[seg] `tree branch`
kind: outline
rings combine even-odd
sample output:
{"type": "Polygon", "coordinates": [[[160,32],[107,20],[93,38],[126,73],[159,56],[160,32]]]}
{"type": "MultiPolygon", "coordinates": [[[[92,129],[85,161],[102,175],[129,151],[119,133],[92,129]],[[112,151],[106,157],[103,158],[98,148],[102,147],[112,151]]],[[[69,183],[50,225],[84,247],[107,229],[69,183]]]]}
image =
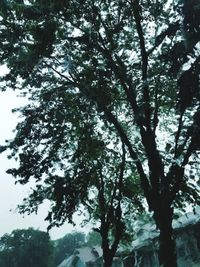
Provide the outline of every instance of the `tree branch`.
{"type": "Polygon", "coordinates": [[[142,65],[142,72],[143,92],[143,98],[145,105],[145,111],[146,125],[145,125],[149,130],[151,127],[151,123],[150,103],[149,88],[147,79],[148,59],[148,54],[146,50],[145,43],[145,41],[142,27],[141,23],[142,17],[141,19],[140,11],[139,0],[134,0],[133,2],[132,0],[134,19],[135,17],[136,28],[139,39],[140,48],[142,65]]]}
{"type": "Polygon", "coordinates": [[[165,38],[166,37],[173,36],[177,31],[180,27],[180,24],[178,20],[177,22],[170,24],[167,29],[162,32],[155,38],[155,42],[154,46],[147,51],[147,54],[148,56],[153,53],[156,48],[162,43],[165,38]]]}
{"type": "Polygon", "coordinates": [[[176,158],[178,154],[178,143],[180,136],[183,124],[183,118],[184,112],[181,112],[179,119],[178,129],[175,137],[175,147],[174,158],[176,158]]]}
{"type": "Polygon", "coordinates": [[[70,85],[72,85],[76,86],[75,82],[71,80],[65,75],[58,71],[53,67],[49,64],[45,62],[44,63],[46,67],[51,69],[57,74],[66,80],[72,84],[70,85]]]}
{"type": "MultiPolygon", "coordinates": [[[[191,137],[190,144],[189,144],[183,160],[181,165],[173,165],[170,169],[168,176],[169,181],[168,182],[169,184],[173,182],[174,179],[175,181],[175,182],[171,190],[171,201],[173,201],[174,200],[176,195],[180,189],[181,188],[181,184],[183,180],[184,173],[185,167],[188,163],[191,155],[195,148],[195,143],[196,137],[197,139],[199,135],[200,123],[200,106],[199,108],[195,114],[194,116],[194,120],[192,128],[193,128],[193,132],[191,133],[191,137]],[[199,128],[198,126],[199,124],[199,128]]],[[[189,130],[190,132],[191,130],[191,126],[189,130]]]]}
{"type": "MultiPolygon", "coordinates": [[[[125,93],[127,97],[127,100],[130,104],[133,111],[133,115],[137,116],[135,117],[137,118],[139,118],[139,114],[138,107],[136,100],[136,97],[132,87],[132,83],[130,79],[127,76],[126,69],[124,64],[116,54],[115,57],[118,62],[118,64],[116,64],[116,63],[112,56],[112,52],[108,50],[109,49],[105,46],[104,41],[100,34],[99,33],[99,37],[101,44],[102,45],[98,45],[97,48],[105,57],[107,59],[109,67],[112,69],[115,75],[115,76],[120,82],[125,93]],[[128,87],[126,83],[126,82],[128,82],[128,87]]],[[[137,120],[141,127],[141,125],[139,119],[138,119],[137,120]]]]}
{"type": "Polygon", "coordinates": [[[144,172],[143,167],[139,159],[138,158],[137,154],[133,149],[132,145],[129,140],[121,125],[120,124],[113,114],[105,107],[101,107],[104,112],[108,120],[111,124],[113,124],[119,135],[122,141],[127,147],[129,151],[131,157],[134,161],[136,165],[137,170],[140,176],[141,181],[141,185],[148,202],[152,201],[151,200],[150,195],[150,185],[147,177],[145,173],[144,172]]]}
{"type": "Polygon", "coordinates": [[[118,203],[116,210],[116,227],[115,238],[113,243],[111,247],[112,252],[115,253],[119,244],[119,242],[121,238],[123,230],[124,225],[122,221],[122,211],[121,206],[122,194],[123,180],[125,167],[126,161],[126,153],[124,143],[122,143],[122,160],[120,168],[119,178],[118,187],[119,190],[118,203]]]}
{"type": "Polygon", "coordinates": [[[159,86],[155,85],[155,96],[154,100],[155,106],[153,117],[153,129],[154,135],[158,124],[158,113],[159,109],[158,100],[158,87],[159,86]]]}

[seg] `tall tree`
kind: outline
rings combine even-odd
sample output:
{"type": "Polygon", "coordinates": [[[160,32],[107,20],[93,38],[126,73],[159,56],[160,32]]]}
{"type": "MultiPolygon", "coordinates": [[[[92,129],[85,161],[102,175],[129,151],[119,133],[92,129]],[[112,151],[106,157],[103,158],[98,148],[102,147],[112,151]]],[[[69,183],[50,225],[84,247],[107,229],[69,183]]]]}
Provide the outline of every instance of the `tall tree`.
{"type": "MultiPolygon", "coordinates": [[[[33,211],[45,197],[55,201],[48,218],[52,224],[58,224],[71,217],[79,203],[88,201],[88,188],[98,184],[102,185],[107,173],[114,166],[118,166],[123,153],[119,151],[119,143],[123,144],[128,154],[129,166],[137,172],[143,192],[160,232],[160,248],[159,255],[160,265],[173,267],[177,266],[172,231],[174,207],[184,205],[185,201],[199,203],[199,192],[196,186],[198,182],[200,141],[199,136],[200,122],[199,57],[198,46],[200,1],[167,1],[129,0],[95,1],[31,0],[25,3],[21,1],[3,1],[1,8],[1,22],[0,35],[2,51],[0,53],[1,62],[7,64],[10,71],[2,80],[3,89],[10,87],[21,89],[23,93],[29,93],[32,102],[21,110],[24,120],[16,126],[16,138],[0,150],[11,148],[11,156],[19,158],[19,167],[8,171],[22,184],[28,182],[32,176],[37,180],[37,187],[30,199],[23,208],[24,211],[33,211]]],[[[102,193],[102,187],[99,187],[99,201],[102,193]]]]}
{"type": "Polygon", "coordinates": [[[50,261],[53,250],[53,247],[49,237],[48,233],[30,228],[26,230],[22,229],[23,230],[14,230],[10,235],[6,234],[0,238],[0,261],[2,267],[16,267],[25,266],[36,267],[34,266],[43,267],[48,267],[52,266],[50,261]]]}

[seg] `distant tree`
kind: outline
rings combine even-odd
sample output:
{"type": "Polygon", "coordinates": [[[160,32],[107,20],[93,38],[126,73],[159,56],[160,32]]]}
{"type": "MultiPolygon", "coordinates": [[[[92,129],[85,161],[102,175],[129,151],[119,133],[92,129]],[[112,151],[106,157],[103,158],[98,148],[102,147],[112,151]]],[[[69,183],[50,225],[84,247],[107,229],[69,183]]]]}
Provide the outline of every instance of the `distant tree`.
{"type": "Polygon", "coordinates": [[[0,238],[0,259],[1,267],[19,267],[23,266],[36,267],[52,267],[51,263],[52,257],[53,247],[49,237],[48,233],[30,228],[26,230],[15,230],[10,234],[6,234],[0,238]]]}
{"type": "Polygon", "coordinates": [[[79,247],[83,245],[85,242],[85,234],[82,232],[75,232],[67,234],[62,238],[60,239],[55,241],[54,251],[53,262],[55,263],[52,265],[56,267],[59,264],[67,257],[73,254],[74,250],[79,247]]]}
{"type": "Polygon", "coordinates": [[[88,233],[86,237],[86,244],[91,247],[93,246],[100,245],[101,245],[102,242],[100,233],[96,231],[92,231],[88,233]]]}
{"type": "MultiPolygon", "coordinates": [[[[20,89],[22,93],[30,95],[30,103],[20,110],[23,119],[16,128],[16,137],[0,150],[11,149],[11,157],[18,159],[19,167],[8,170],[21,184],[25,184],[33,177],[37,183],[36,188],[21,208],[25,212],[33,212],[45,198],[50,199],[53,204],[47,218],[52,226],[61,224],[66,220],[72,221],[72,215],[82,204],[96,214],[101,223],[102,246],[106,255],[114,251],[121,235],[125,192],[133,199],[141,196],[141,191],[135,191],[134,177],[139,178],[143,194],[160,231],[160,244],[159,255],[160,265],[166,267],[176,267],[175,245],[172,235],[172,222],[175,207],[182,207],[188,203],[199,204],[199,192],[197,184],[199,183],[200,115],[199,63],[200,59],[198,47],[199,34],[200,0],[151,1],[147,0],[77,1],[50,0],[18,1],[3,1],[0,8],[1,16],[0,39],[1,48],[0,57],[2,64],[6,64],[10,71],[2,80],[2,88],[20,89]],[[97,197],[97,209],[90,203],[90,197],[93,188],[97,197]],[[115,228],[115,242],[108,245],[108,232],[115,228]],[[122,184],[131,184],[128,188],[122,184]]],[[[111,266],[109,257],[105,266],[111,266]]]]}

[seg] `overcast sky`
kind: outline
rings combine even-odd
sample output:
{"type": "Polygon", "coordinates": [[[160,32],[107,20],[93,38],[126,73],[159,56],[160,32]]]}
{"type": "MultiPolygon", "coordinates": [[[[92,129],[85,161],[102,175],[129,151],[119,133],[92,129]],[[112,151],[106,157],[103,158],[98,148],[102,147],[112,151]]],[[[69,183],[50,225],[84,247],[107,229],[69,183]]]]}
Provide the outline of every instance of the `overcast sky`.
{"type": "MultiPolygon", "coordinates": [[[[40,208],[38,215],[23,216],[19,214],[15,211],[17,204],[20,204],[23,198],[27,195],[29,188],[28,186],[16,185],[14,183],[14,178],[10,175],[6,174],[6,169],[11,168],[16,164],[13,160],[7,160],[6,153],[0,154],[0,237],[4,234],[10,232],[15,229],[19,229],[31,227],[42,230],[46,231],[47,226],[48,224],[44,220],[48,210],[48,205],[44,205],[44,206],[40,208]]],[[[0,136],[0,145],[4,144],[4,139],[10,139],[13,135],[12,131],[15,127],[18,119],[16,114],[14,114],[10,111],[14,108],[23,105],[26,101],[21,97],[17,97],[16,93],[12,91],[7,92],[0,92],[0,123],[1,127],[0,136]]],[[[66,224],[59,228],[55,228],[50,231],[50,235],[52,239],[56,239],[64,236],[65,234],[74,230],[81,230],[81,227],[77,225],[74,229],[70,224],[66,224]]],[[[76,221],[80,223],[80,216],[76,216],[76,221]]],[[[88,231],[88,228],[83,228],[82,231],[88,231]]]]}

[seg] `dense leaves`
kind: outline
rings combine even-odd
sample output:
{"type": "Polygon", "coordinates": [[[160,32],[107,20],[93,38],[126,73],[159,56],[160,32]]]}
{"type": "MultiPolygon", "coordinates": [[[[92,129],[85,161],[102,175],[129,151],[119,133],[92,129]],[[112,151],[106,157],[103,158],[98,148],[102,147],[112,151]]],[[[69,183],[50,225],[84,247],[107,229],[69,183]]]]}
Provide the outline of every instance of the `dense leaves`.
{"type": "Polygon", "coordinates": [[[53,248],[49,235],[47,233],[30,228],[26,230],[14,230],[10,235],[6,234],[0,238],[0,262],[2,267],[16,267],[25,266],[36,267],[34,266],[43,267],[48,267],[52,266],[51,264],[53,248]]]}
{"type": "Polygon", "coordinates": [[[86,238],[87,240],[86,245],[87,243],[87,246],[93,247],[98,245],[99,247],[101,244],[101,236],[98,232],[94,231],[92,231],[88,233],[86,238]]]}
{"type": "Polygon", "coordinates": [[[2,90],[9,87],[20,89],[22,93],[30,95],[30,104],[20,110],[23,119],[16,128],[16,138],[6,146],[11,150],[11,157],[15,157],[19,163],[19,167],[8,171],[22,184],[27,183],[31,178],[35,178],[37,185],[33,192],[21,207],[21,211],[33,212],[45,198],[52,200],[52,208],[47,218],[50,222],[50,226],[62,224],[67,219],[72,223],[72,215],[82,204],[101,221],[101,233],[108,233],[108,228],[112,225],[116,233],[120,233],[124,227],[121,218],[127,206],[126,199],[132,200],[131,204],[141,208],[143,203],[140,198],[144,195],[161,233],[160,263],[171,267],[176,265],[171,236],[174,207],[182,207],[186,201],[199,205],[199,191],[197,185],[199,181],[199,131],[200,127],[199,48],[199,21],[200,5],[199,1],[160,1],[141,1],[137,0],[123,1],[35,1],[4,1],[1,7],[1,22],[0,33],[1,49],[0,56],[2,64],[6,64],[10,72],[1,79],[2,90]]]}
{"type": "Polygon", "coordinates": [[[60,239],[55,241],[54,251],[53,260],[53,266],[57,266],[65,259],[71,255],[72,255],[75,249],[84,245],[85,241],[85,234],[81,232],[74,232],[72,233],[67,234],[62,238],[60,239]]]}

